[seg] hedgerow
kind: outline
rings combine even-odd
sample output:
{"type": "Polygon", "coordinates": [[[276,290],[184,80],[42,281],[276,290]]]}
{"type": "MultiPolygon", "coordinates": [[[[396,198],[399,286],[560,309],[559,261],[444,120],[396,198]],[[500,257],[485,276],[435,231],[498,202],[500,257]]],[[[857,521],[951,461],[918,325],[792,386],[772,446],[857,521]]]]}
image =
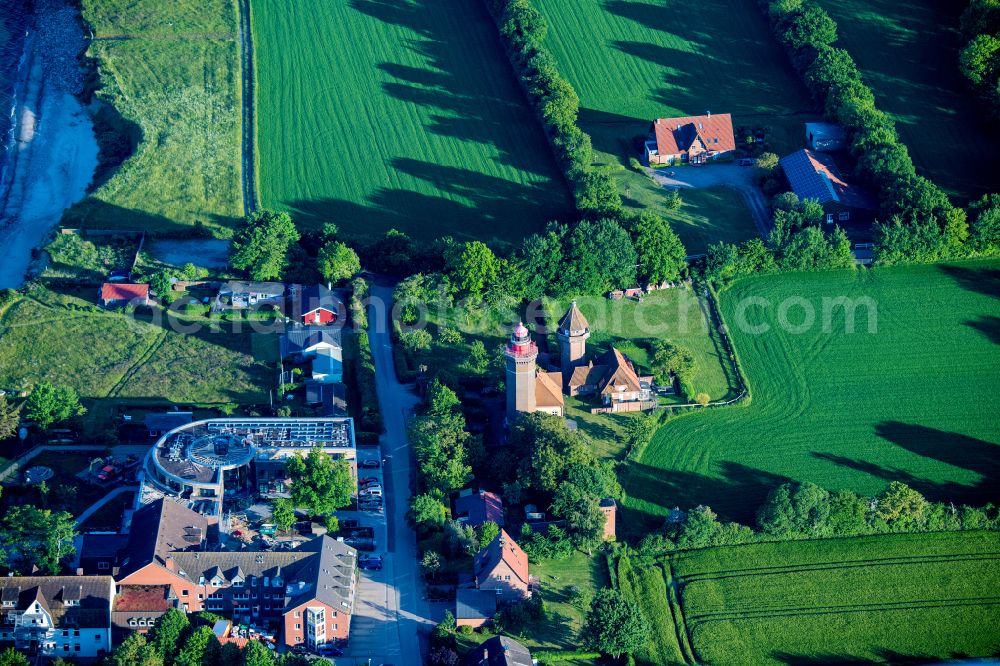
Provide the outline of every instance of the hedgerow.
{"type": "Polygon", "coordinates": [[[592,168],[593,154],[590,136],[581,130],[577,124],[579,97],[569,82],[557,69],[554,57],[543,45],[547,31],[546,21],[529,0],[485,0],[487,7],[497,24],[506,52],[530,103],[543,124],[552,149],[573,191],[577,207],[581,213],[599,216],[616,215],[621,212],[622,202],[612,175],[592,168]]]}

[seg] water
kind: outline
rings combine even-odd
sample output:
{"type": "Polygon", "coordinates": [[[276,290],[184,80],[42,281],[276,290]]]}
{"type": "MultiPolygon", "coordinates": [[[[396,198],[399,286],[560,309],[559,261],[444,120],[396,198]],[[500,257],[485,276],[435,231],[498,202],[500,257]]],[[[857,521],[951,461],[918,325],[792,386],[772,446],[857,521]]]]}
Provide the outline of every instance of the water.
{"type": "Polygon", "coordinates": [[[31,19],[31,0],[0,0],[0,185],[6,182],[8,162],[8,154],[14,144],[14,121],[16,101],[15,94],[21,68],[25,66],[25,38],[31,19]]]}

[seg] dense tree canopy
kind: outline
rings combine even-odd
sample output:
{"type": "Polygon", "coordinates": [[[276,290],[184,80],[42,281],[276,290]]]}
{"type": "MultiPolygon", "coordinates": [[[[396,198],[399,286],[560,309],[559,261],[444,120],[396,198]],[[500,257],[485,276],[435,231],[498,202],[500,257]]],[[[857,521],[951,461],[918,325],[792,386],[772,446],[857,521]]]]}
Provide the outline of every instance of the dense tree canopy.
{"type": "Polygon", "coordinates": [[[346,459],[332,456],[320,447],[313,447],[306,456],[291,456],[286,464],[286,472],[291,480],[291,500],[296,506],[305,508],[312,516],[326,516],[350,504],[353,487],[350,467],[346,459]]]}
{"type": "Polygon", "coordinates": [[[73,417],[82,415],[87,411],[80,403],[79,396],[74,388],[66,386],[54,386],[47,382],[41,382],[32,391],[25,402],[23,410],[25,418],[33,422],[42,430],[48,429],[51,425],[64,422],[73,417]]]}
{"type": "Polygon", "coordinates": [[[248,215],[232,240],[230,251],[230,264],[233,269],[245,272],[252,280],[276,280],[281,278],[288,264],[289,249],[299,240],[299,234],[290,216],[284,212],[261,210],[248,215]]]}
{"type": "Polygon", "coordinates": [[[334,241],[323,245],[319,251],[317,258],[317,264],[320,274],[327,280],[335,283],[348,280],[360,272],[361,266],[359,258],[356,252],[344,243],[334,241]]]}
{"type": "Polygon", "coordinates": [[[634,654],[643,646],[647,639],[648,628],[637,604],[625,599],[621,593],[610,588],[603,588],[596,593],[581,632],[582,643],[589,648],[611,656],[617,660],[623,654],[634,654]]]}

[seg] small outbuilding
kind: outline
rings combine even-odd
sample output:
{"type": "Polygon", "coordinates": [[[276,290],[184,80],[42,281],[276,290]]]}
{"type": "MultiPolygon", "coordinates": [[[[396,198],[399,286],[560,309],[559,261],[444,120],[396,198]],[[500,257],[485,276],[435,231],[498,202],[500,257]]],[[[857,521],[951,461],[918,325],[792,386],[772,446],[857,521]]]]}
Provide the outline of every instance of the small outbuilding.
{"type": "Polygon", "coordinates": [[[846,147],[846,136],[843,127],[838,124],[823,122],[815,122],[811,123],[805,123],[806,140],[810,149],[818,151],[832,151],[841,150],[846,147]]]}
{"type": "Polygon", "coordinates": [[[150,301],[149,294],[150,290],[148,284],[113,282],[107,282],[102,285],[99,297],[100,305],[104,307],[116,307],[130,305],[149,305],[150,301]]]}
{"type": "Polygon", "coordinates": [[[342,302],[338,299],[330,288],[321,284],[300,287],[295,294],[293,315],[301,324],[316,325],[328,325],[337,322],[344,307],[342,302]]]}

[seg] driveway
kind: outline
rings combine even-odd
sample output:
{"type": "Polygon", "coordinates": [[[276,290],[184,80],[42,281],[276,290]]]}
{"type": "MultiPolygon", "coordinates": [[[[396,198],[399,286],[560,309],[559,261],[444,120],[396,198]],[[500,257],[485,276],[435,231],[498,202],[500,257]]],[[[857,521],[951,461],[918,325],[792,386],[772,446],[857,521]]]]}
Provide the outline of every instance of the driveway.
{"type": "MultiPolygon", "coordinates": [[[[424,601],[415,534],[406,521],[410,495],[410,452],[405,420],[419,400],[409,389],[397,381],[392,360],[392,347],[385,315],[391,308],[392,288],[373,286],[371,293],[375,308],[385,308],[382,313],[371,312],[369,336],[375,364],[377,391],[385,428],[381,441],[381,454],[385,461],[382,470],[385,493],[385,516],[367,513],[361,515],[361,524],[376,524],[377,552],[385,552],[383,570],[376,572],[364,571],[352,623],[351,638],[345,657],[336,659],[336,664],[373,664],[391,663],[397,666],[421,666],[422,662],[418,633],[427,631],[440,620],[434,607],[424,601]]],[[[359,458],[375,456],[373,448],[359,447],[359,458]]]]}
{"type": "Polygon", "coordinates": [[[692,166],[647,168],[647,173],[663,187],[678,189],[702,189],[721,186],[735,188],[741,193],[762,238],[766,238],[771,228],[771,220],[769,212],[769,206],[763,193],[753,180],[754,169],[750,167],[741,167],[733,163],[692,166]]]}

